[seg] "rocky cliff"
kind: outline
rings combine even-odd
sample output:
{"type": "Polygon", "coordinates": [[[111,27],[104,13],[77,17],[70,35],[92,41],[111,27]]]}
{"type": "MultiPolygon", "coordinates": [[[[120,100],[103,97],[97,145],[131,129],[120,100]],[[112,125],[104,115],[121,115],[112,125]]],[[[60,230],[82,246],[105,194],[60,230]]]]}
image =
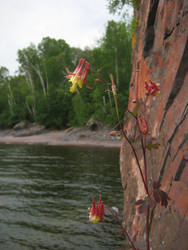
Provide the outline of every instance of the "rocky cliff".
{"type": "MultiPolygon", "coordinates": [[[[161,184],[161,189],[168,193],[171,199],[167,208],[161,207],[154,207],[152,211],[150,229],[152,250],[188,250],[188,114],[188,10],[188,0],[141,0],[138,15],[138,26],[136,36],[136,42],[133,54],[133,70],[130,85],[129,109],[133,110],[137,102],[145,98],[145,81],[151,80],[160,84],[160,93],[156,98],[149,101],[146,115],[149,125],[151,137],[160,143],[159,149],[147,153],[149,183],[155,180],[159,180],[161,184]]],[[[124,192],[124,219],[129,231],[136,241],[144,241],[145,233],[145,217],[138,214],[133,203],[144,194],[144,189],[136,164],[134,157],[128,144],[123,140],[121,149],[120,166],[122,181],[124,192]]],[[[126,128],[129,134],[133,133],[134,123],[130,121],[126,128]]],[[[139,162],[143,163],[142,154],[139,154],[139,162]]]]}

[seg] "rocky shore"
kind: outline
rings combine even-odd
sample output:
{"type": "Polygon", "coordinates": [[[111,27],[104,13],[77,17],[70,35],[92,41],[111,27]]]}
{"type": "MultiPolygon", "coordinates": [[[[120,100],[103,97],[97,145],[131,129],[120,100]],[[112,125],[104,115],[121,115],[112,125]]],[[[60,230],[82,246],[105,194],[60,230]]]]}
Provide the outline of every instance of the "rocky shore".
{"type": "Polygon", "coordinates": [[[74,146],[83,146],[106,147],[113,147],[120,148],[121,142],[120,138],[113,137],[108,134],[112,129],[105,127],[99,128],[95,130],[92,130],[87,127],[77,128],[69,128],[65,130],[54,130],[56,131],[47,130],[43,127],[38,125],[33,125],[35,126],[21,127],[13,128],[15,129],[0,130],[0,144],[38,144],[51,145],[74,146]]]}

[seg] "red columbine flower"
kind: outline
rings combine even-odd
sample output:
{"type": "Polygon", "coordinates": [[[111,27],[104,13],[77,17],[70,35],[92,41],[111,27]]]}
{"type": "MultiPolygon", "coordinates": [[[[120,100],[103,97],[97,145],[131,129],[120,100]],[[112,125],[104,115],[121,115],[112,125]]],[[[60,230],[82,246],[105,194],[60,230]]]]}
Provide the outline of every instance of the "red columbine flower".
{"type": "Polygon", "coordinates": [[[74,93],[76,90],[76,89],[78,85],[81,89],[82,87],[84,82],[85,82],[90,66],[90,64],[83,59],[80,59],[80,60],[76,68],[73,73],[68,70],[67,71],[69,75],[65,77],[71,80],[69,80],[72,84],[72,86],[70,88],[70,92],[74,93]],[[85,63],[85,67],[84,65],[85,63]]]}
{"type": "Polygon", "coordinates": [[[157,96],[160,90],[156,84],[150,80],[149,82],[145,82],[145,88],[148,95],[153,96],[157,96]]]}
{"type": "Polygon", "coordinates": [[[95,200],[93,197],[93,201],[92,208],[88,208],[90,212],[89,215],[89,220],[94,223],[96,223],[101,220],[102,221],[104,221],[104,214],[105,214],[103,202],[101,201],[102,199],[100,194],[100,198],[98,202],[96,203],[98,204],[95,204],[95,200]]]}
{"type": "Polygon", "coordinates": [[[148,134],[149,130],[148,129],[148,125],[146,119],[145,121],[145,117],[144,119],[140,114],[138,117],[138,123],[140,131],[143,135],[144,135],[148,134]]]}

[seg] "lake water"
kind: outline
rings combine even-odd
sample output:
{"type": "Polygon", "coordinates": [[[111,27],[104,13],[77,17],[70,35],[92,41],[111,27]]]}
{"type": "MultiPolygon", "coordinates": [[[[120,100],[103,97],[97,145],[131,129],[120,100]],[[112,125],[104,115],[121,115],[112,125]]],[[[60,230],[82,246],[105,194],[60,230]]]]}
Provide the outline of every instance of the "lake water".
{"type": "Polygon", "coordinates": [[[42,250],[46,249],[53,250],[87,250],[92,249],[99,250],[104,249],[108,250],[113,249],[119,249],[123,244],[123,240],[120,235],[120,228],[110,215],[105,216],[105,221],[97,224],[93,224],[88,221],[88,207],[92,205],[92,197],[94,196],[97,200],[101,192],[104,202],[110,206],[117,206],[121,211],[123,204],[123,197],[119,169],[119,151],[115,149],[82,148],[70,147],[42,146],[10,145],[0,145],[0,250],[42,250]]]}

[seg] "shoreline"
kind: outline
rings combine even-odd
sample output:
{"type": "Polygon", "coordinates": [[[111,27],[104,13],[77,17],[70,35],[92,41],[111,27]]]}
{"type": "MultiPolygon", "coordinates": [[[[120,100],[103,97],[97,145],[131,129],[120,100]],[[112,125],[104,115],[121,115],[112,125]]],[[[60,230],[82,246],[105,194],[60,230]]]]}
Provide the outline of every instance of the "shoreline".
{"type": "Polygon", "coordinates": [[[5,131],[1,131],[0,136],[0,144],[18,144],[37,145],[41,145],[62,146],[66,146],[93,147],[97,147],[116,148],[120,148],[121,144],[121,140],[117,140],[117,139],[110,136],[109,135],[109,130],[105,129],[97,131],[91,131],[84,128],[73,128],[73,129],[57,131],[46,131],[39,134],[29,135],[23,136],[15,135],[14,131],[12,130],[5,131]]]}

